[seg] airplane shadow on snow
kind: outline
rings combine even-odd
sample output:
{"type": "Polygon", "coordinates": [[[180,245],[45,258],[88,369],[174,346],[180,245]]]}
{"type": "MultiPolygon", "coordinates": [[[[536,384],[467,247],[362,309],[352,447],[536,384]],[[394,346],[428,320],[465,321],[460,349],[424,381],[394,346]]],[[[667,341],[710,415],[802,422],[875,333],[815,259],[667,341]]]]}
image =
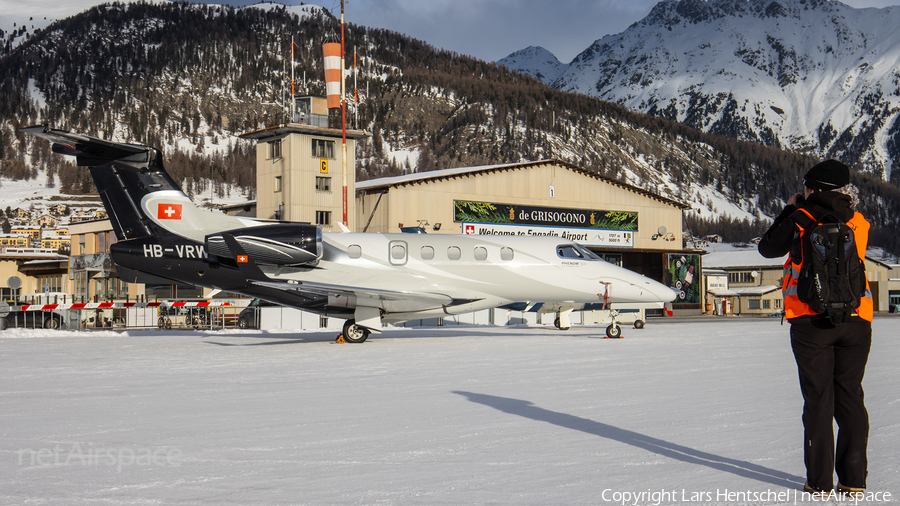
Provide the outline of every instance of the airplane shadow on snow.
{"type": "MultiPolygon", "coordinates": [[[[274,333],[268,333],[262,330],[260,334],[237,334],[228,337],[238,338],[242,341],[250,340],[253,342],[225,342],[209,340],[203,342],[224,347],[241,346],[261,346],[278,345],[312,343],[334,342],[336,338],[337,332],[317,333],[300,333],[296,334],[274,333]]],[[[223,334],[215,333],[201,334],[200,338],[221,338],[223,334]]]]}
{"type": "Polygon", "coordinates": [[[503,412],[553,424],[565,428],[580,431],[647,450],[662,456],[692,464],[700,465],[785,488],[796,488],[804,484],[804,478],[748,462],[709,453],[596,421],[538,407],[529,401],[461,391],[453,391],[453,393],[466,397],[469,401],[485,405],[503,412]]]}
{"type": "MultiPolygon", "coordinates": [[[[290,334],[281,332],[271,333],[264,331],[257,331],[250,333],[234,334],[228,337],[252,342],[226,342],[206,340],[206,343],[225,347],[238,346],[259,346],[334,342],[340,331],[335,329],[331,331],[290,334]]],[[[383,334],[372,334],[364,344],[371,345],[383,340],[432,339],[452,339],[458,337],[463,329],[465,337],[477,337],[504,338],[499,332],[481,332],[471,327],[456,327],[434,328],[402,328],[385,330],[383,334]]],[[[546,333],[559,334],[558,330],[548,327],[522,327],[509,327],[519,331],[521,336],[542,336],[546,333]]],[[[198,331],[201,338],[219,338],[223,337],[222,333],[198,331]]],[[[584,336],[580,334],[572,334],[576,337],[605,337],[604,329],[598,328],[596,335],[584,336]]],[[[355,346],[360,344],[349,344],[355,346]]]]}

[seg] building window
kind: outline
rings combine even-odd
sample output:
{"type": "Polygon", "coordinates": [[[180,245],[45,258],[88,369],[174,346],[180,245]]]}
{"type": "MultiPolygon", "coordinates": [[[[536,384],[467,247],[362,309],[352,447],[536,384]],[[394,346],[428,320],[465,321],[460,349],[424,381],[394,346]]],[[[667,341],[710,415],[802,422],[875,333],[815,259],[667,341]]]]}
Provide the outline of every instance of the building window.
{"type": "Polygon", "coordinates": [[[331,191],[331,177],[316,177],[316,185],[315,187],[316,191],[331,191]]]}
{"type": "Polygon", "coordinates": [[[331,211],[316,211],[316,225],[331,225],[331,211]]]}
{"type": "Polygon", "coordinates": [[[48,276],[36,276],[37,286],[37,291],[48,292],[62,292],[64,287],[62,279],[62,275],[50,275],[48,276]]]}
{"type": "Polygon", "coordinates": [[[269,153],[269,159],[277,159],[282,157],[282,139],[277,139],[268,143],[269,153]]]}
{"type": "Polygon", "coordinates": [[[764,310],[765,309],[770,309],[771,307],[771,299],[764,299],[762,302],[764,310]]]}
{"type": "Polygon", "coordinates": [[[317,139],[312,139],[312,149],[313,157],[320,158],[335,158],[334,153],[334,141],[329,141],[317,139]]]}
{"type": "Polygon", "coordinates": [[[753,283],[754,281],[752,276],[750,272],[730,272],[729,275],[729,282],[734,283],[753,283]]]}
{"type": "Polygon", "coordinates": [[[761,309],[760,308],[760,299],[748,299],[748,309],[755,310],[761,309]]]}
{"type": "Polygon", "coordinates": [[[775,309],[780,309],[781,307],[781,299],[776,299],[774,300],[775,304],[775,309]]]}
{"type": "Polygon", "coordinates": [[[282,176],[275,176],[274,188],[274,192],[281,192],[282,190],[282,176]]]}

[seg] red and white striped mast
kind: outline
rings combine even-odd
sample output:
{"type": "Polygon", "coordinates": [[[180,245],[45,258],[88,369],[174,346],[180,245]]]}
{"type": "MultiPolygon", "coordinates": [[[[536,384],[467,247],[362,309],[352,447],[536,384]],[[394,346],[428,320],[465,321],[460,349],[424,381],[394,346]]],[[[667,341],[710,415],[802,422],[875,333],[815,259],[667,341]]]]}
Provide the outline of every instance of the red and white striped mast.
{"type": "Polygon", "coordinates": [[[344,0],[341,0],[341,99],[342,121],[342,163],[343,185],[342,189],[343,195],[343,224],[348,227],[348,195],[347,172],[347,154],[346,131],[346,104],[345,81],[344,71],[345,67],[344,3],[344,0]]]}

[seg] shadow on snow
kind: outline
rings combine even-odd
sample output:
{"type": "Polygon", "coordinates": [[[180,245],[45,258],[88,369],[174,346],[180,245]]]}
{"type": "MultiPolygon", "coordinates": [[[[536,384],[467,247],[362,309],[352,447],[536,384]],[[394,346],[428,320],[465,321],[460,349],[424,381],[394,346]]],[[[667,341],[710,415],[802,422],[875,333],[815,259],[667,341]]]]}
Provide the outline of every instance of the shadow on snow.
{"type": "Polygon", "coordinates": [[[796,488],[804,483],[804,479],[787,473],[744,461],[724,457],[655,438],[633,431],[583,418],[538,407],[529,401],[461,391],[451,392],[466,397],[469,401],[485,405],[503,412],[583,432],[623,443],[683,462],[704,466],[781,487],[796,488]]]}

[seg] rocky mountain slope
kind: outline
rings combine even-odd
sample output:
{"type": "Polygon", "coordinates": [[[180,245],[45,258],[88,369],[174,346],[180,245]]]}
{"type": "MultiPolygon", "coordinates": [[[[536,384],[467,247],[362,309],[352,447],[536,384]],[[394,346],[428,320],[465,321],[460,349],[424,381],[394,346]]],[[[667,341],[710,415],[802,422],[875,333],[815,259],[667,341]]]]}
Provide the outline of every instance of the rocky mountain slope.
{"type": "Polygon", "coordinates": [[[663,0],[646,17],[623,32],[599,39],[568,64],[548,65],[551,58],[544,49],[528,48],[497,62],[537,77],[556,89],[577,92],[622,104],[629,108],[674,120],[708,132],[837,159],[900,186],[900,108],[900,14],[900,7],[855,9],[834,0],[663,0]]]}

